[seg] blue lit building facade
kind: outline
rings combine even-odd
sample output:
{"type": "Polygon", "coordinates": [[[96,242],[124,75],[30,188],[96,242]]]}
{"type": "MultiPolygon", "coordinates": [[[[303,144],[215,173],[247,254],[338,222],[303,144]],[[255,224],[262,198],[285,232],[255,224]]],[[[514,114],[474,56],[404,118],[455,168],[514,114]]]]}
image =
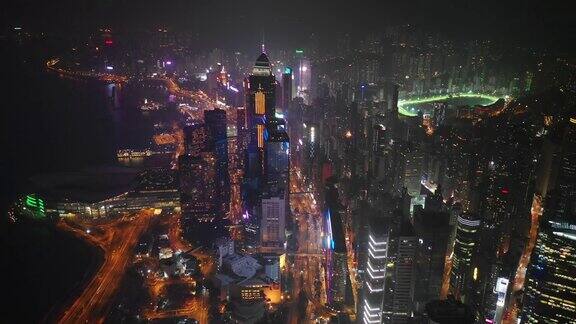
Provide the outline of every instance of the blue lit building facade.
{"type": "Polygon", "coordinates": [[[290,209],[289,198],[290,150],[289,138],[284,128],[283,120],[272,119],[264,133],[265,143],[264,156],[265,160],[264,173],[263,177],[265,181],[262,192],[261,204],[261,247],[265,250],[272,252],[282,252],[284,249],[286,224],[290,209]]]}
{"type": "Polygon", "coordinates": [[[346,292],[348,288],[348,275],[347,252],[341,212],[341,205],[339,199],[338,192],[333,178],[327,179],[325,191],[326,191],[326,210],[324,215],[325,243],[324,247],[326,252],[326,282],[328,303],[334,307],[342,307],[346,302],[346,292]]]}
{"type": "Polygon", "coordinates": [[[285,130],[280,130],[270,127],[266,130],[265,137],[266,144],[265,151],[265,169],[266,187],[265,191],[268,191],[272,194],[278,194],[276,192],[282,191],[282,193],[289,194],[290,155],[290,144],[288,135],[285,130]]]}

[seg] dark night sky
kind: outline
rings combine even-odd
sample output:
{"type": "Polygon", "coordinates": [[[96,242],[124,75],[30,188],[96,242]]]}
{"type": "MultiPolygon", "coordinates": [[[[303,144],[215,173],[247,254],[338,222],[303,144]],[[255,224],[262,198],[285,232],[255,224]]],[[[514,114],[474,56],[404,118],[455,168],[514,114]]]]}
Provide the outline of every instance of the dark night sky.
{"type": "Polygon", "coordinates": [[[337,31],[344,31],[358,34],[368,30],[382,30],[384,25],[402,23],[417,24],[423,28],[441,31],[457,39],[484,38],[564,50],[574,50],[576,37],[576,30],[569,1],[540,1],[536,0],[518,1],[495,0],[475,1],[462,0],[346,1],[322,1],[306,0],[264,1],[244,0],[240,1],[206,0],[60,0],[52,1],[12,0],[11,6],[0,14],[3,22],[10,25],[19,24],[30,27],[34,26],[46,29],[74,29],[110,25],[115,27],[134,28],[164,26],[180,28],[192,28],[226,43],[253,41],[245,39],[246,35],[260,34],[263,29],[269,37],[297,41],[304,39],[312,32],[329,35],[337,31]]]}

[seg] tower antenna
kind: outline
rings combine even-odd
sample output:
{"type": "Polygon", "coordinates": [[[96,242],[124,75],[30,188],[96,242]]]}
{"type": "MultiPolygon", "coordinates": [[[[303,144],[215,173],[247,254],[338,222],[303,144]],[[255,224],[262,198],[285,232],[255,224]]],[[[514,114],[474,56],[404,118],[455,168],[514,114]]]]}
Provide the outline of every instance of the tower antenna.
{"type": "Polygon", "coordinates": [[[265,44],[265,33],[263,30],[262,34],[262,38],[261,49],[262,53],[266,53],[265,44]]]}

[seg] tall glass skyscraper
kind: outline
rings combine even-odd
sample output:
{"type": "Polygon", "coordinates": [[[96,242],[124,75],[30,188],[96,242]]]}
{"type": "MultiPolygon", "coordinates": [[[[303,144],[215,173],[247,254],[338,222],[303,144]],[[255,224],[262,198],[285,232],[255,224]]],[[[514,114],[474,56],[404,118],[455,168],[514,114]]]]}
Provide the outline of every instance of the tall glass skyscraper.
{"type": "Polygon", "coordinates": [[[263,178],[265,135],[267,122],[273,119],[275,115],[276,98],[275,94],[276,90],[276,80],[272,72],[270,61],[265,53],[261,53],[256,61],[251,74],[244,81],[244,86],[246,97],[245,109],[246,128],[246,132],[240,131],[238,135],[248,137],[239,139],[241,142],[245,141],[247,145],[244,165],[245,173],[245,183],[243,195],[244,195],[247,209],[251,210],[256,207],[262,192],[263,178]]]}
{"type": "Polygon", "coordinates": [[[179,165],[180,190],[182,210],[184,214],[184,219],[188,219],[203,222],[211,222],[216,218],[215,197],[216,193],[215,188],[215,159],[213,154],[209,152],[202,152],[199,156],[185,155],[181,155],[178,160],[179,165]]]}
{"type": "Polygon", "coordinates": [[[217,197],[219,209],[222,213],[226,213],[229,209],[230,197],[230,182],[228,166],[228,152],[227,129],[227,120],[226,111],[221,109],[216,109],[212,110],[205,110],[204,115],[207,136],[207,150],[213,152],[216,158],[216,175],[215,184],[218,195],[217,197]]]}
{"type": "Polygon", "coordinates": [[[348,287],[348,279],[347,250],[343,225],[342,218],[341,204],[337,187],[333,179],[328,179],[325,188],[325,197],[326,209],[324,221],[326,248],[326,273],[327,299],[329,304],[338,308],[343,306],[347,302],[346,298],[346,294],[348,287]]]}
{"type": "Polygon", "coordinates": [[[261,206],[262,210],[261,215],[261,244],[262,248],[272,248],[279,252],[283,249],[285,240],[285,229],[286,219],[289,215],[290,206],[289,203],[289,183],[290,163],[289,140],[287,133],[285,131],[272,126],[269,126],[265,134],[266,145],[265,146],[265,164],[264,177],[265,181],[262,195],[261,206]]]}
{"type": "Polygon", "coordinates": [[[276,81],[272,72],[270,62],[266,54],[262,53],[257,59],[251,74],[245,81],[246,105],[246,114],[248,130],[250,133],[250,138],[249,145],[256,146],[263,149],[264,137],[264,133],[266,121],[272,119],[275,115],[276,95],[275,97],[276,81]]]}
{"type": "Polygon", "coordinates": [[[282,130],[275,130],[269,128],[265,135],[266,140],[265,157],[266,162],[265,167],[266,191],[272,192],[281,191],[287,194],[289,190],[290,155],[289,138],[286,132],[282,130]]]}
{"type": "Polygon", "coordinates": [[[576,320],[576,224],[561,223],[545,219],[542,224],[528,270],[522,318],[525,323],[567,323],[576,320]]]}
{"type": "Polygon", "coordinates": [[[545,202],[543,220],[542,218],[536,243],[527,272],[525,287],[525,294],[522,312],[522,322],[527,323],[573,323],[576,319],[576,166],[574,162],[576,158],[576,119],[572,119],[558,138],[561,143],[561,149],[552,167],[558,168],[558,176],[545,202]]]}
{"type": "Polygon", "coordinates": [[[456,240],[455,238],[453,261],[450,280],[450,287],[456,298],[465,299],[466,294],[466,288],[470,279],[471,273],[471,262],[472,256],[476,249],[478,231],[480,226],[480,221],[477,215],[469,213],[465,213],[458,217],[457,221],[456,240]]]}
{"type": "Polygon", "coordinates": [[[289,103],[293,100],[293,72],[290,67],[286,67],[282,76],[282,89],[281,108],[284,115],[286,116],[288,108],[289,103]]]}
{"type": "Polygon", "coordinates": [[[394,323],[406,323],[410,317],[413,310],[414,293],[415,285],[415,255],[418,242],[413,227],[409,221],[404,221],[400,228],[397,244],[397,250],[395,263],[393,309],[393,313],[392,318],[394,323]]]}
{"type": "Polygon", "coordinates": [[[421,212],[415,214],[414,221],[416,233],[418,237],[418,245],[416,249],[416,281],[415,294],[416,310],[420,312],[424,312],[424,307],[427,302],[439,298],[441,290],[445,264],[445,259],[450,233],[449,214],[441,212],[421,212]]]}

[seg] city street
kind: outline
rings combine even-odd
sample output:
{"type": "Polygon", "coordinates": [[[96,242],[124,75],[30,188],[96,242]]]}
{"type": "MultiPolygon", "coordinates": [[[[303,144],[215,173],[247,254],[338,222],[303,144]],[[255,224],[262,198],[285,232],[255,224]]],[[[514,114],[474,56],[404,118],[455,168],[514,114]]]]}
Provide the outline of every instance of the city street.
{"type": "MultiPolygon", "coordinates": [[[[197,284],[196,280],[192,277],[181,275],[173,277],[167,278],[153,274],[148,274],[145,281],[152,299],[150,306],[144,309],[142,313],[143,317],[150,320],[180,317],[187,317],[196,319],[201,323],[208,323],[208,296],[207,292],[199,295],[194,293],[182,297],[177,301],[179,305],[175,308],[169,308],[165,309],[158,307],[159,301],[163,299],[167,300],[166,294],[170,287],[183,287],[187,293],[195,291],[197,284]]],[[[186,253],[195,257],[200,263],[200,272],[202,277],[209,278],[215,271],[215,263],[212,256],[202,252],[201,247],[194,247],[182,238],[180,223],[180,213],[173,212],[162,216],[161,225],[167,226],[170,246],[174,253],[186,253]]],[[[153,257],[148,260],[158,268],[158,260],[153,257]]]]}
{"type": "Polygon", "coordinates": [[[117,290],[127,269],[130,265],[133,255],[133,250],[143,232],[149,227],[153,212],[149,210],[142,210],[130,221],[119,219],[104,225],[95,225],[83,224],[85,231],[71,226],[62,220],[59,225],[63,230],[71,231],[75,234],[100,247],[104,252],[104,261],[99,270],[82,292],[60,317],[59,323],[101,323],[105,320],[112,298],[117,290]],[[103,233],[98,236],[93,236],[89,233],[97,230],[103,233]]]}
{"type": "Polygon", "coordinates": [[[323,305],[326,301],[325,282],[324,273],[322,266],[325,256],[322,248],[323,228],[322,216],[313,193],[305,182],[298,167],[293,167],[291,178],[291,207],[298,232],[298,250],[295,254],[294,265],[291,270],[294,281],[292,292],[293,300],[289,309],[289,323],[296,323],[309,322],[311,318],[316,318],[320,316],[328,316],[329,314],[323,305]],[[306,310],[305,319],[299,319],[298,296],[304,291],[308,299],[312,302],[306,310]],[[316,282],[320,282],[320,291],[316,291],[316,282]]]}
{"type": "MultiPolygon", "coordinates": [[[[511,296],[513,296],[524,288],[525,276],[532,252],[536,243],[540,218],[543,212],[542,201],[541,197],[538,195],[534,195],[534,196],[531,208],[531,225],[530,227],[528,244],[526,244],[525,249],[521,257],[519,265],[517,269],[513,284],[511,296]]],[[[506,311],[503,318],[503,323],[508,324],[513,324],[517,323],[518,311],[517,298],[510,298],[506,311]]]]}

